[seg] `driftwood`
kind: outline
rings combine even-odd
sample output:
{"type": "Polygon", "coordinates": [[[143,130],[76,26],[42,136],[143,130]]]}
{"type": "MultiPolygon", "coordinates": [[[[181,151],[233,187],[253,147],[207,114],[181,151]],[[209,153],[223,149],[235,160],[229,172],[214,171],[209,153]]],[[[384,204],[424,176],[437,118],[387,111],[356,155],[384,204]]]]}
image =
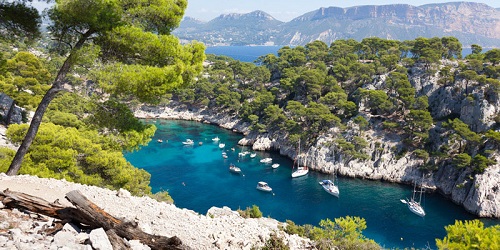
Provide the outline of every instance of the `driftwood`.
{"type": "Polygon", "coordinates": [[[189,247],[183,245],[181,240],[177,236],[169,237],[153,235],[144,232],[137,227],[137,223],[125,221],[119,219],[112,216],[90,201],[80,192],[76,190],[67,193],[66,197],[76,208],[66,207],[56,203],[52,203],[48,202],[43,199],[23,193],[7,190],[0,192],[0,200],[6,207],[13,208],[18,208],[45,215],[62,220],[64,223],[71,222],[84,225],[91,229],[102,228],[106,231],[111,242],[115,249],[127,249],[125,243],[119,241],[120,237],[130,240],[138,240],[143,244],[147,245],[152,249],[189,249],[189,247]]]}

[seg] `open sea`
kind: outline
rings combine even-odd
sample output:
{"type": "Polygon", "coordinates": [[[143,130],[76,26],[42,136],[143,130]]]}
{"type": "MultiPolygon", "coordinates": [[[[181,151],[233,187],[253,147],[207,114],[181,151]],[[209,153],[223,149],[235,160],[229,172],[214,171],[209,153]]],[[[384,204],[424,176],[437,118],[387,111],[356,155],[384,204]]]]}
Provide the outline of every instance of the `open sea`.
{"type": "MultiPolygon", "coordinates": [[[[435,192],[423,196],[423,206],[427,214],[424,218],[415,215],[399,200],[411,196],[412,187],[391,183],[339,177],[340,196],[337,198],[325,192],[317,182],[332,176],[310,171],[305,177],[291,178],[292,161],[274,152],[257,152],[255,159],[249,156],[239,157],[241,151],[252,151],[251,148],[238,146],[237,142],[244,136],[215,126],[191,121],[159,120],[146,120],[146,122],[155,124],[158,129],[152,141],[137,152],[126,153],[125,157],[136,167],[142,168],[151,173],[151,186],[154,192],[165,190],[172,196],[176,207],[190,209],[204,215],[211,206],[221,207],[226,206],[234,210],[257,205],[266,217],[271,217],[280,221],[291,220],[298,224],[311,224],[317,226],[320,220],[329,218],[333,219],[346,216],[358,216],[367,219],[367,228],[363,234],[387,248],[403,248],[410,247],[435,249],[435,239],[444,237],[446,233],[444,227],[458,220],[467,220],[477,218],[435,192]],[[265,193],[256,189],[258,181],[266,181],[273,189],[273,193],[265,193]],[[272,170],[271,165],[260,163],[260,159],[271,157],[274,163],[280,163],[279,168],[272,170]],[[242,169],[242,174],[232,174],[228,169],[231,162],[242,169]],[[219,137],[226,146],[221,150],[212,138],[219,137]],[[181,143],[187,139],[194,139],[194,145],[186,146],[181,143]],[[226,152],[228,159],[222,158],[222,152],[226,152]],[[164,140],[159,144],[158,139],[164,140]]],[[[481,219],[487,225],[500,224],[499,220],[481,219]]]]}
{"type": "MultiPolygon", "coordinates": [[[[208,54],[223,55],[231,57],[234,59],[239,60],[245,62],[254,62],[261,56],[269,54],[273,54],[277,55],[277,51],[284,46],[214,46],[212,47],[207,47],[205,51],[207,55],[208,54]]],[[[471,53],[471,48],[463,48],[462,53],[463,57],[471,53]]],[[[489,50],[491,48],[483,48],[483,53],[489,50]]]]}

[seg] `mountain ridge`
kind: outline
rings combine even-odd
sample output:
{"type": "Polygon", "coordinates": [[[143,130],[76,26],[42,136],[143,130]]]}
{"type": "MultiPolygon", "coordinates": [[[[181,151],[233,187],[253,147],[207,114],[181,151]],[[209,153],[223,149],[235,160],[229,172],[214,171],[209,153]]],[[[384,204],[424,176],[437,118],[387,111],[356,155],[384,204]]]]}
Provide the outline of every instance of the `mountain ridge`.
{"type": "Polygon", "coordinates": [[[362,40],[363,38],[376,36],[383,38],[399,40],[411,40],[417,37],[435,37],[452,36],[456,37],[466,46],[473,44],[478,44],[484,47],[500,47],[500,10],[482,3],[464,2],[450,2],[415,6],[407,4],[377,5],[364,5],[345,8],[337,7],[324,7],[303,14],[287,22],[279,21],[266,12],[259,10],[243,14],[223,14],[207,22],[194,22],[193,18],[187,17],[182,21],[180,27],[172,32],[184,41],[197,40],[203,42],[208,46],[228,45],[304,45],[315,40],[322,40],[328,44],[339,39],[349,39],[362,40]]]}

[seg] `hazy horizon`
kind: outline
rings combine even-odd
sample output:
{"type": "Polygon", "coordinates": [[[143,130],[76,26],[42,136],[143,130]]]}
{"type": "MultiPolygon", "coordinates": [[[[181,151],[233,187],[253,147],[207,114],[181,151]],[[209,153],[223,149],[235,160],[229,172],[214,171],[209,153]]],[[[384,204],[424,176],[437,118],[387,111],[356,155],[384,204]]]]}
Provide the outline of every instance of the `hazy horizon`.
{"type": "Polygon", "coordinates": [[[208,21],[223,14],[236,13],[247,13],[258,10],[264,11],[280,21],[289,21],[305,13],[316,10],[322,7],[339,7],[343,8],[366,5],[407,4],[417,6],[436,3],[459,2],[472,2],[483,3],[495,8],[500,8],[500,1],[496,0],[479,0],[461,1],[439,0],[411,0],[407,1],[397,0],[359,0],[355,1],[337,0],[326,1],[322,0],[297,1],[283,0],[253,0],[248,2],[244,1],[224,0],[213,0],[209,1],[203,0],[188,0],[188,6],[184,16],[198,19],[204,21],[208,21]]]}

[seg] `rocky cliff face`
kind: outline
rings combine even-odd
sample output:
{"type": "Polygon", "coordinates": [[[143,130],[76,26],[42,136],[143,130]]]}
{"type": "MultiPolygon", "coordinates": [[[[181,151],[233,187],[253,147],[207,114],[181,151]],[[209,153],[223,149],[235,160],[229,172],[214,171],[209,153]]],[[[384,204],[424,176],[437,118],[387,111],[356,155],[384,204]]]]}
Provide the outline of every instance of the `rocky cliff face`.
{"type": "MultiPolygon", "coordinates": [[[[347,125],[350,129],[346,132],[334,127],[318,137],[305,153],[305,160],[311,169],[326,173],[336,172],[341,175],[356,178],[363,178],[410,184],[417,183],[426,187],[430,190],[436,190],[478,216],[500,218],[500,157],[498,147],[488,142],[481,146],[481,150],[489,152],[489,158],[496,160],[496,164],[487,168],[483,174],[475,174],[471,168],[458,169],[447,161],[442,161],[435,157],[427,158],[406,152],[402,137],[396,133],[384,131],[380,117],[361,112],[360,114],[370,123],[370,130],[361,131],[353,121],[347,125]],[[370,143],[361,152],[369,157],[365,159],[358,159],[346,153],[337,145],[336,140],[340,138],[350,140],[355,136],[361,137],[370,143]]],[[[410,70],[409,80],[418,93],[428,96],[430,111],[436,122],[435,126],[430,130],[429,147],[436,152],[444,146],[448,147],[450,152],[457,149],[461,142],[451,138],[454,136],[442,127],[442,121],[446,121],[451,117],[458,117],[468,125],[474,132],[483,132],[496,126],[495,118],[500,114],[499,94],[491,90],[490,86],[458,79],[452,84],[438,84],[438,75],[429,75],[422,66],[417,65],[410,70]]],[[[248,125],[233,117],[220,112],[205,110],[189,110],[174,102],[167,107],[144,107],[135,114],[140,117],[148,117],[196,120],[216,124],[228,129],[242,133],[246,136],[239,141],[241,145],[252,145],[253,150],[278,150],[282,155],[286,155],[293,159],[296,155],[295,148],[286,140],[286,136],[277,131],[261,134],[248,130],[248,125]]],[[[380,90],[385,84],[386,77],[382,75],[363,88],[380,90]]],[[[457,69],[457,62],[444,61],[442,66],[449,65],[457,69]]]]}
{"type": "Polygon", "coordinates": [[[473,44],[479,44],[484,47],[497,47],[500,42],[500,11],[485,4],[466,2],[453,2],[448,3],[413,6],[405,4],[384,5],[380,6],[374,5],[359,6],[347,8],[329,7],[322,8],[302,15],[286,23],[276,20],[269,15],[261,11],[257,11],[246,14],[229,14],[220,16],[206,23],[193,22],[191,18],[186,18],[174,33],[182,39],[201,41],[208,45],[233,45],[256,44],[304,45],[315,40],[321,40],[328,44],[339,39],[350,39],[361,40],[367,37],[377,37],[398,40],[412,40],[418,37],[433,37],[452,36],[456,37],[466,46],[473,44]]]}

